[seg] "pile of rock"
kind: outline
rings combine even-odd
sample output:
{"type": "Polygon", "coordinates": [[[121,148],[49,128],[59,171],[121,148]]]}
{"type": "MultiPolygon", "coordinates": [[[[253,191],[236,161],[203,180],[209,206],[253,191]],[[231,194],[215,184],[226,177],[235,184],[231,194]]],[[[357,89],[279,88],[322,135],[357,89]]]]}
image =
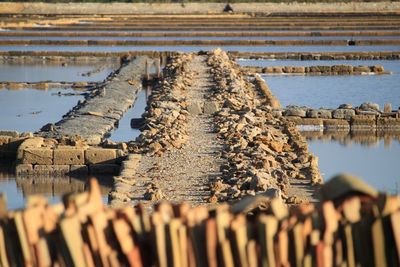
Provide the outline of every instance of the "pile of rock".
{"type": "Polygon", "coordinates": [[[215,116],[216,130],[225,144],[222,155],[228,163],[221,167],[222,177],[216,179],[211,188],[213,192],[212,201],[218,200],[223,201],[239,198],[248,195],[253,195],[257,192],[264,192],[271,189],[287,200],[292,199],[287,196],[291,178],[298,178],[302,179],[309,178],[313,182],[318,184],[321,180],[317,165],[317,160],[308,152],[306,143],[293,124],[279,118],[275,118],[271,113],[272,109],[263,93],[257,90],[257,86],[245,78],[237,64],[230,60],[226,53],[219,50],[212,51],[208,60],[217,86],[211,97],[214,101],[220,101],[222,108],[215,116]]]}
{"type": "Polygon", "coordinates": [[[325,108],[315,109],[305,106],[299,106],[291,105],[284,109],[279,110],[279,109],[274,110],[274,114],[278,116],[294,116],[302,118],[311,118],[334,119],[341,119],[350,120],[354,117],[358,115],[378,116],[389,115],[395,116],[399,112],[392,110],[391,104],[386,104],[383,110],[380,109],[379,105],[375,103],[366,102],[357,107],[354,107],[350,104],[341,104],[338,108],[334,109],[327,109],[325,108]]]}
{"type": "Polygon", "coordinates": [[[143,150],[151,155],[159,155],[173,148],[181,148],[187,139],[187,135],[186,126],[189,114],[187,110],[188,105],[186,97],[186,90],[190,85],[194,76],[193,71],[188,68],[188,63],[192,58],[191,53],[173,57],[164,70],[163,79],[159,81],[149,98],[148,106],[146,112],[142,115],[145,119],[145,124],[142,129],[143,130],[138,140],[143,150]]]}

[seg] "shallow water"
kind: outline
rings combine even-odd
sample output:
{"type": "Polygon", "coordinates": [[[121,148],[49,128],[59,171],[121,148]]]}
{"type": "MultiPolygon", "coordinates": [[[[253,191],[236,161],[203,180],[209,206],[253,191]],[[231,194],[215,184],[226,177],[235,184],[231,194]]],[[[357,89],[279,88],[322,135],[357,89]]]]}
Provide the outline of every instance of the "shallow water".
{"type": "Polygon", "coordinates": [[[329,108],[335,108],[344,103],[348,103],[357,106],[365,102],[371,102],[378,103],[382,109],[385,103],[391,103],[394,110],[400,106],[400,73],[396,72],[392,75],[375,75],[317,76],[276,76],[264,75],[262,76],[265,80],[273,93],[279,100],[283,107],[290,105],[308,106],[314,108],[318,108],[322,107],[329,108]]]}
{"type": "MultiPolygon", "coordinates": [[[[41,194],[47,198],[49,203],[57,203],[61,201],[61,196],[73,192],[75,193],[87,190],[88,184],[88,177],[42,177],[26,178],[28,177],[21,178],[9,173],[4,173],[0,173],[0,193],[6,194],[7,202],[7,207],[10,209],[16,209],[23,208],[25,205],[27,197],[37,194],[41,194]]],[[[108,196],[112,183],[112,177],[94,177],[100,181],[103,203],[107,204],[108,200],[108,196]]]]}
{"type": "Polygon", "coordinates": [[[28,89],[14,90],[0,89],[0,129],[5,130],[15,130],[21,132],[29,131],[31,132],[39,130],[43,126],[48,123],[54,123],[62,119],[63,115],[68,112],[71,108],[77,104],[78,100],[83,99],[83,95],[65,96],[58,96],[57,92],[66,93],[76,93],[76,91],[69,89],[52,89],[44,90],[28,89]]]}
{"type": "Polygon", "coordinates": [[[47,63],[24,64],[18,63],[0,63],[0,81],[25,82],[55,81],[60,82],[96,82],[104,80],[111,72],[118,68],[117,64],[102,62],[79,64],[67,64],[67,66],[62,66],[61,63],[56,64],[47,62],[47,63]]]}
{"type": "Polygon", "coordinates": [[[146,100],[147,98],[147,94],[146,90],[141,90],[138,94],[135,102],[133,106],[124,114],[122,118],[119,122],[118,127],[111,133],[110,140],[117,142],[126,142],[134,140],[140,135],[140,130],[131,128],[131,118],[140,118],[144,112],[147,104],[146,100]]]}
{"type": "Polygon", "coordinates": [[[319,166],[325,181],[329,180],[334,175],[341,172],[345,172],[353,174],[363,178],[368,183],[378,189],[392,193],[400,193],[400,167],[399,163],[400,151],[400,142],[393,140],[390,145],[385,145],[384,140],[380,139],[374,146],[368,146],[358,143],[352,143],[347,145],[333,140],[328,141],[318,140],[311,140],[308,142],[309,150],[319,157],[319,166]]]}
{"type": "Polygon", "coordinates": [[[0,51],[82,51],[101,52],[108,51],[106,52],[137,51],[169,51],[192,52],[196,52],[200,50],[211,50],[219,47],[226,51],[255,52],[366,52],[400,51],[400,46],[178,46],[180,45],[174,46],[32,46],[26,45],[28,46],[0,46],[0,51]]]}

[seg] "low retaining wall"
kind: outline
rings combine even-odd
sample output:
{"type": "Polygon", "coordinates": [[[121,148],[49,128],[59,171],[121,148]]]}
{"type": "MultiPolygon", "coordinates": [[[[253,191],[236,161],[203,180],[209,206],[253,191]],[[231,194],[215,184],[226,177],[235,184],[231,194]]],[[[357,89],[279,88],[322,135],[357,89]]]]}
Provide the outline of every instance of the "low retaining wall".
{"type": "Polygon", "coordinates": [[[380,75],[385,74],[391,74],[391,72],[385,71],[383,66],[379,65],[369,66],[360,66],[342,65],[324,66],[318,65],[316,66],[280,66],[262,67],[248,66],[242,67],[244,70],[257,73],[270,74],[278,74],[301,75],[355,75],[378,74],[380,75]]]}
{"type": "Polygon", "coordinates": [[[384,111],[380,111],[378,104],[365,103],[355,109],[348,105],[343,105],[337,109],[312,109],[305,107],[289,107],[284,110],[276,110],[273,112],[276,117],[284,116],[298,125],[311,126],[318,130],[328,129],[355,130],[373,130],[377,129],[386,130],[400,130],[400,110],[394,111],[391,110],[391,105],[386,105],[384,111]]]}
{"type": "Polygon", "coordinates": [[[386,52],[322,52],[316,53],[294,52],[244,52],[230,51],[229,54],[233,57],[237,58],[250,59],[272,59],[295,60],[400,60],[400,52],[396,51],[386,52]]]}
{"type": "Polygon", "coordinates": [[[15,173],[19,176],[42,175],[52,176],[75,175],[100,174],[114,174],[118,173],[120,167],[120,163],[124,158],[124,152],[121,150],[96,147],[89,147],[84,143],[71,141],[71,145],[65,144],[64,140],[59,141],[54,139],[45,139],[41,137],[33,137],[25,140],[21,143],[17,151],[17,163],[15,173]]]}

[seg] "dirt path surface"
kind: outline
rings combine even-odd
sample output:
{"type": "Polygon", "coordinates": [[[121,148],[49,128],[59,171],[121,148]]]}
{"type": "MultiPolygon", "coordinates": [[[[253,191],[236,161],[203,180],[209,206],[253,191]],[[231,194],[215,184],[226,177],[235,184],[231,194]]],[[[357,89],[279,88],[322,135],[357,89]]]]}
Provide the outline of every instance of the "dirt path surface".
{"type": "MultiPolygon", "coordinates": [[[[200,204],[208,201],[210,196],[209,183],[212,178],[218,175],[221,163],[220,152],[221,146],[218,141],[216,133],[213,132],[213,120],[211,115],[199,114],[191,114],[187,126],[188,139],[185,145],[180,149],[174,149],[164,154],[160,157],[150,156],[146,155],[141,158],[140,164],[136,173],[136,185],[133,191],[135,194],[134,201],[143,201],[147,188],[154,187],[156,194],[156,199],[162,195],[163,199],[174,201],[185,201],[194,204],[200,204]]],[[[187,94],[188,104],[204,101],[205,96],[212,86],[212,80],[205,61],[207,57],[201,56],[196,56],[189,64],[189,69],[195,70],[195,75],[191,86],[187,90],[187,94]]]]}

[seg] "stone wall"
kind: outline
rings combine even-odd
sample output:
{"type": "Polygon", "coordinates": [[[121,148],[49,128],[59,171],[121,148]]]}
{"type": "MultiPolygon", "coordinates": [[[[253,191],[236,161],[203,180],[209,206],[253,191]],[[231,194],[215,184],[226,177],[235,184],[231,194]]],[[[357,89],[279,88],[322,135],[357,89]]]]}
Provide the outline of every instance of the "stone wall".
{"type": "MultiPolygon", "coordinates": [[[[215,14],[222,13],[226,5],[225,3],[148,3],[41,3],[5,2],[0,4],[0,14],[97,14],[192,14],[215,14]]],[[[375,13],[379,12],[394,13],[400,12],[400,2],[353,2],[347,3],[343,2],[333,3],[302,3],[292,2],[290,3],[231,3],[232,10],[237,13],[295,13],[318,13],[322,14],[329,13],[375,13]]]]}
{"type": "Polygon", "coordinates": [[[291,60],[400,60],[400,52],[393,52],[395,51],[387,52],[321,52],[317,53],[295,52],[244,52],[230,51],[229,54],[235,58],[252,59],[268,59],[291,60]]]}
{"type": "Polygon", "coordinates": [[[275,66],[265,67],[247,66],[243,67],[244,70],[252,72],[268,74],[278,74],[301,75],[355,75],[378,74],[390,74],[390,72],[384,70],[383,65],[365,66],[337,65],[329,66],[324,66],[318,65],[316,66],[275,66]]]}
{"type": "Polygon", "coordinates": [[[72,175],[103,174],[114,174],[118,173],[120,167],[120,163],[124,158],[124,152],[118,149],[95,147],[91,147],[79,141],[72,141],[64,142],[63,140],[49,139],[45,139],[41,137],[32,137],[24,140],[20,145],[17,151],[16,160],[17,160],[16,173],[18,176],[43,175],[55,176],[72,175]]]}
{"type": "Polygon", "coordinates": [[[382,112],[377,104],[369,103],[365,103],[354,109],[351,105],[345,104],[336,109],[313,109],[306,107],[290,106],[283,110],[274,109],[274,115],[279,117],[284,116],[297,124],[297,125],[310,126],[317,130],[329,129],[334,130],[349,130],[353,131],[360,130],[400,130],[400,110],[392,110],[391,105],[387,104],[382,112]]]}

